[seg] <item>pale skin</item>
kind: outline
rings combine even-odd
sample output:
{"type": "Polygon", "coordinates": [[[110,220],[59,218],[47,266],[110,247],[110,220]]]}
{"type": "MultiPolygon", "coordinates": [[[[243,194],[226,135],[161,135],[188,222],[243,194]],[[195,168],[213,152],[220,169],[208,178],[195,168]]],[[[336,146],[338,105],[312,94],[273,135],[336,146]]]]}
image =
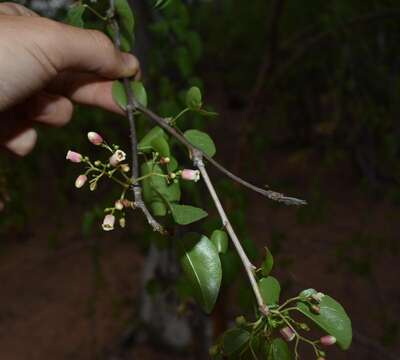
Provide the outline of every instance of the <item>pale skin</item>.
{"type": "Polygon", "coordinates": [[[139,62],[134,56],[117,50],[107,36],[97,31],[79,29],[41,17],[25,7],[11,3],[0,3],[0,145],[18,155],[23,156],[29,153],[35,145],[37,138],[36,126],[42,124],[59,127],[68,123],[72,116],[74,103],[100,107],[109,111],[122,114],[121,109],[113,102],[111,89],[113,80],[124,77],[138,77],[140,73],[139,62]]]}

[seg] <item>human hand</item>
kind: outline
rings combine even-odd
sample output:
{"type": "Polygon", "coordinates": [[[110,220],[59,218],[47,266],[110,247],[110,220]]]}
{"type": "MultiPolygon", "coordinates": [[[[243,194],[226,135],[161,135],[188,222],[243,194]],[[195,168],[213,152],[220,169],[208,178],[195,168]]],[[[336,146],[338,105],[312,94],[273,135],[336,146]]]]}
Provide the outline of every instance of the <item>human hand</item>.
{"type": "Polygon", "coordinates": [[[11,3],[1,3],[0,8],[0,144],[15,153],[22,156],[30,152],[35,144],[37,136],[34,126],[39,123],[57,126],[65,125],[71,118],[73,110],[73,102],[100,107],[121,114],[121,110],[112,100],[112,79],[124,77],[138,76],[140,72],[138,60],[132,55],[118,51],[107,36],[95,30],[84,30],[43,18],[23,6],[11,3]]]}

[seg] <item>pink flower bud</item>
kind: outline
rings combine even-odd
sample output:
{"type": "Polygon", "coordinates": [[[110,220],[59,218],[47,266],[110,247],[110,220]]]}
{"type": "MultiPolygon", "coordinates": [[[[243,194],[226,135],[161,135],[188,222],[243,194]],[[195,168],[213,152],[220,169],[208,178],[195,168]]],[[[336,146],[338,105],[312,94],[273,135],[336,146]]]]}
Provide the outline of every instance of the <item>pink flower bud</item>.
{"type": "Polygon", "coordinates": [[[112,166],[116,167],[117,166],[123,161],[126,159],[126,153],[121,150],[116,150],[114,154],[110,157],[109,162],[112,166]]]}
{"type": "Polygon", "coordinates": [[[81,162],[83,158],[81,154],[73,151],[69,150],[66,156],[66,159],[70,161],[75,163],[79,163],[81,162]]]}
{"type": "Polygon", "coordinates": [[[106,215],[103,221],[102,227],[104,231],[110,231],[114,229],[115,220],[115,216],[110,214],[106,215]]]}
{"type": "Polygon", "coordinates": [[[97,145],[101,145],[103,143],[103,139],[98,133],[94,132],[89,132],[87,135],[88,139],[92,144],[97,145]]]}
{"type": "Polygon", "coordinates": [[[200,177],[200,173],[198,170],[184,169],[181,174],[182,179],[195,182],[199,181],[200,177]]]}
{"type": "Polygon", "coordinates": [[[292,329],[289,327],[284,327],[279,330],[282,336],[287,342],[291,342],[295,337],[296,336],[292,329]]]}
{"type": "Polygon", "coordinates": [[[115,203],[114,208],[115,206],[115,209],[119,210],[123,210],[124,206],[123,202],[121,201],[123,200],[117,200],[115,203]]]}
{"type": "Polygon", "coordinates": [[[330,346],[335,344],[336,342],[336,338],[332,336],[328,335],[320,338],[320,343],[325,346],[330,346]]]}
{"type": "Polygon", "coordinates": [[[75,187],[78,188],[78,189],[83,187],[87,181],[88,179],[86,175],[79,175],[76,180],[75,183],[75,187]]]}

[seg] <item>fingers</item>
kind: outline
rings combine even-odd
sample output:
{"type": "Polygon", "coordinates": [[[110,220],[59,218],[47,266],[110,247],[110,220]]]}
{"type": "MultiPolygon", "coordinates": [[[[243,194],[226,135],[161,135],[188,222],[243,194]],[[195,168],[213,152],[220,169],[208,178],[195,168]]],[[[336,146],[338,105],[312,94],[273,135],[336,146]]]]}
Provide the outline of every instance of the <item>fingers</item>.
{"type": "Polygon", "coordinates": [[[37,14],[31,10],[21,5],[9,2],[5,2],[5,3],[0,4],[0,14],[3,15],[27,16],[38,16],[38,14],[37,14]]]}
{"type": "Polygon", "coordinates": [[[72,116],[73,110],[73,106],[70,100],[62,96],[45,93],[40,93],[23,104],[8,111],[0,114],[0,144],[12,152],[20,156],[28,154],[33,148],[36,142],[37,136],[36,130],[33,129],[34,124],[39,122],[53,126],[62,126],[69,122],[72,116]]]}
{"type": "Polygon", "coordinates": [[[28,102],[30,103],[27,106],[27,111],[26,118],[33,121],[44,123],[49,125],[58,127],[66,125],[72,117],[73,111],[73,105],[71,101],[65,97],[46,93],[40,93],[28,102]]]}
{"type": "Polygon", "coordinates": [[[24,156],[31,152],[35,145],[37,140],[37,133],[35,129],[31,128],[21,129],[19,132],[14,133],[14,135],[2,144],[5,148],[17,155],[24,156]]]}
{"type": "Polygon", "coordinates": [[[79,71],[95,73],[103,77],[113,79],[125,77],[133,77],[139,70],[139,63],[136,57],[130,54],[120,52],[106,35],[96,30],[85,30],[62,24],[57,24],[59,25],[56,36],[57,40],[55,47],[46,49],[49,55],[54,57],[56,66],[60,70],[74,69],[79,71]]]}
{"type": "Polygon", "coordinates": [[[57,77],[53,83],[48,88],[51,92],[64,95],[74,102],[86,105],[99,107],[118,114],[124,115],[124,111],[114,102],[112,95],[112,87],[113,81],[103,79],[93,74],[75,73],[63,73],[57,77]]]}

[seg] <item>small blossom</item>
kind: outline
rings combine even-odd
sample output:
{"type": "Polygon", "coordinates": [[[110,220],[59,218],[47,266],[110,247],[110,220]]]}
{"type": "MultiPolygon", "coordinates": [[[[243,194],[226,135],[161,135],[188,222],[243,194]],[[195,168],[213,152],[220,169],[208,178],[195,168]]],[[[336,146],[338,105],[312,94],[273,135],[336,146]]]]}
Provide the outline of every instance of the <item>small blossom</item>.
{"type": "Polygon", "coordinates": [[[119,222],[121,228],[125,228],[126,224],[126,222],[125,218],[121,218],[120,217],[119,222]]]}
{"type": "Polygon", "coordinates": [[[103,221],[102,227],[104,231],[110,231],[114,229],[115,220],[115,216],[110,214],[106,215],[103,221]]]}
{"type": "Polygon", "coordinates": [[[117,200],[115,203],[114,208],[115,206],[115,209],[119,210],[123,210],[124,206],[123,202],[121,201],[123,200],[117,200]]]}
{"type": "Polygon", "coordinates": [[[88,139],[92,144],[97,145],[101,145],[103,143],[103,139],[98,133],[94,132],[89,132],[87,135],[88,139]]]}
{"type": "Polygon", "coordinates": [[[320,303],[322,300],[322,299],[325,295],[323,293],[319,292],[318,293],[311,295],[311,299],[315,301],[316,303],[320,303]]]}
{"type": "Polygon", "coordinates": [[[90,190],[91,191],[95,191],[97,188],[97,182],[91,182],[89,186],[90,190]]]}
{"type": "Polygon", "coordinates": [[[199,181],[200,177],[200,173],[198,170],[184,169],[181,174],[182,179],[195,182],[199,181]]]}
{"type": "Polygon", "coordinates": [[[83,187],[87,181],[88,179],[86,175],[79,175],[76,180],[75,183],[75,187],[78,188],[78,189],[83,187]]]}
{"type": "Polygon", "coordinates": [[[285,327],[280,329],[280,332],[282,336],[287,342],[291,342],[295,337],[296,336],[292,329],[289,327],[285,327]]]}
{"type": "Polygon", "coordinates": [[[123,161],[126,159],[126,153],[121,150],[116,150],[112,156],[110,157],[109,162],[112,166],[116,167],[117,166],[123,161]]]}
{"type": "Polygon", "coordinates": [[[121,164],[120,167],[122,171],[126,173],[130,171],[130,168],[128,164],[121,164]]]}
{"type": "Polygon", "coordinates": [[[125,208],[130,208],[132,207],[133,209],[133,205],[134,205],[132,201],[125,199],[124,199],[120,201],[122,202],[122,203],[125,208]]]}
{"type": "Polygon", "coordinates": [[[160,164],[162,164],[162,165],[170,163],[170,158],[168,157],[161,157],[160,160],[160,164]]]}
{"type": "Polygon", "coordinates": [[[311,307],[311,311],[316,314],[320,314],[321,310],[320,306],[316,305],[312,305],[311,307]]]}
{"type": "Polygon", "coordinates": [[[320,343],[325,346],[330,346],[335,344],[336,342],[336,338],[332,336],[328,335],[320,338],[320,343]]]}
{"type": "Polygon", "coordinates": [[[68,160],[75,163],[79,163],[81,162],[83,158],[81,154],[70,150],[67,152],[66,159],[68,160]]]}

